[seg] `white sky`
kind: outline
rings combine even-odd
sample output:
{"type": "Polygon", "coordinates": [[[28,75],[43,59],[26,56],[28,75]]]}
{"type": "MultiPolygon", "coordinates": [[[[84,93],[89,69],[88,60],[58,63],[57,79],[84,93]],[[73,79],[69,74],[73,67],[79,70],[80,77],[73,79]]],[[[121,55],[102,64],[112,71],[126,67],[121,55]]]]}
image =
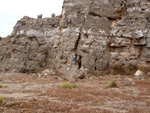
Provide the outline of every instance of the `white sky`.
{"type": "Polygon", "coordinates": [[[17,22],[19,20],[24,16],[28,16],[30,17],[37,18],[37,15],[42,14],[43,14],[43,17],[51,17],[51,14],[54,13],[57,15],[61,14],[62,8],[63,0],[1,0],[0,5],[1,3],[0,10],[0,36],[4,37],[11,34],[13,28],[17,22]]]}

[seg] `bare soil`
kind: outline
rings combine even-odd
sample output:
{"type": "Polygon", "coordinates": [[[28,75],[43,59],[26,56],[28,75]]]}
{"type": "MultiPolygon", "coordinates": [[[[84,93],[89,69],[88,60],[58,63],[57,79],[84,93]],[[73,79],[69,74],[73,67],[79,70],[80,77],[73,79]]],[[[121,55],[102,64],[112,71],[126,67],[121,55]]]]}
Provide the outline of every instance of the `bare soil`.
{"type": "Polygon", "coordinates": [[[128,86],[124,84],[125,77],[113,76],[100,76],[98,77],[92,76],[85,79],[78,80],[78,82],[71,84],[75,84],[79,87],[70,89],[68,88],[64,88],[61,86],[67,82],[59,77],[58,78],[49,76],[38,76],[34,75],[10,74],[0,74],[0,84],[3,86],[0,89],[0,94],[2,98],[2,102],[0,104],[0,113],[150,113],[150,80],[135,80],[135,85],[128,86]],[[120,87],[118,88],[113,88],[107,87],[112,80],[116,80],[120,87]]]}

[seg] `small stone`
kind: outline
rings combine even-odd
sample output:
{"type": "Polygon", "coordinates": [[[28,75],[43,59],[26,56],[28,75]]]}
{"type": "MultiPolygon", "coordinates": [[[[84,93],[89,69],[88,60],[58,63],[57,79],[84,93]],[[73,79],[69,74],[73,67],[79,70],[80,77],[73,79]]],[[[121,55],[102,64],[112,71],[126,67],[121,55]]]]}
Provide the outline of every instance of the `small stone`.
{"type": "Polygon", "coordinates": [[[126,78],[124,82],[126,86],[127,85],[135,85],[135,83],[132,78],[126,78]]]}
{"type": "Polygon", "coordinates": [[[36,74],[40,77],[41,77],[41,74],[40,73],[36,74]]]}

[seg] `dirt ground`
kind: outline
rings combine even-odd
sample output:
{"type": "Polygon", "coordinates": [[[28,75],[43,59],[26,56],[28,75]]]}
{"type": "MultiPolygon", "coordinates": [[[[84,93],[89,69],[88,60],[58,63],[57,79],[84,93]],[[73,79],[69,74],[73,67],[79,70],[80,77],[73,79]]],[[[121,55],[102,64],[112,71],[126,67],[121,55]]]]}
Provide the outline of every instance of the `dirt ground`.
{"type": "Polygon", "coordinates": [[[71,84],[75,84],[79,87],[75,88],[63,88],[62,85],[68,82],[59,77],[43,76],[32,75],[12,74],[0,74],[0,83],[2,86],[0,89],[0,94],[1,98],[0,105],[0,113],[150,113],[150,80],[134,80],[136,85],[125,85],[124,83],[125,77],[113,76],[98,76],[100,77],[91,76],[85,79],[78,80],[78,82],[71,84]],[[119,88],[113,88],[107,87],[112,80],[116,80],[119,85],[119,88]]]}

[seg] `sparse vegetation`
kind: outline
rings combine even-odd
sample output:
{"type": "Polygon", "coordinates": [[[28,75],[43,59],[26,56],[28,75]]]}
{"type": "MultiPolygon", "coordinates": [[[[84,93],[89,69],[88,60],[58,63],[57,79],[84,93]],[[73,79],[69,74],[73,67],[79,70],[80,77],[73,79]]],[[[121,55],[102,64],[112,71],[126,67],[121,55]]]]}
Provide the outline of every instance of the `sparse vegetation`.
{"type": "Polygon", "coordinates": [[[77,88],[78,86],[76,84],[72,84],[72,88],[77,88]]]}
{"type": "Polygon", "coordinates": [[[7,85],[3,86],[6,88],[9,86],[7,85]]]}
{"type": "Polygon", "coordinates": [[[35,72],[37,70],[35,68],[31,68],[31,72],[35,72]]]}
{"type": "Polygon", "coordinates": [[[2,88],[4,86],[0,84],[0,88],[2,88]]]}
{"type": "Polygon", "coordinates": [[[4,102],[3,101],[3,98],[0,94],[0,103],[4,102]]]}
{"type": "Polygon", "coordinates": [[[142,72],[146,73],[150,71],[150,66],[148,67],[138,66],[138,70],[142,71],[142,72]]]}
{"type": "Polygon", "coordinates": [[[78,80],[78,83],[71,83],[62,79],[54,79],[53,77],[49,77],[41,76],[41,77],[29,75],[22,76],[18,75],[7,76],[1,75],[2,82],[3,88],[0,89],[1,91],[0,93],[2,97],[0,104],[1,108],[0,111],[8,113],[9,111],[13,110],[14,113],[18,112],[20,113],[24,109],[29,112],[36,112],[40,111],[45,112],[49,111],[50,112],[66,112],[71,113],[74,107],[74,113],[89,113],[87,112],[95,113],[96,111],[99,113],[108,113],[117,112],[122,112],[123,108],[126,112],[133,113],[149,113],[150,103],[149,99],[150,91],[150,81],[146,80],[134,80],[136,85],[131,86],[127,86],[123,85],[124,83],[124,76],[117,77],[119,76],[101,76],[95,75],[99,73],[91,74],[92,77],[85,79],[78,80]],[[112,84],[109,86],[118,86],[113,84],[118,84],[122,86],[119,88],[106,88],[109,84],[110,83],[112,84]],[[5,88],[6,85],[11,88],[5,88]],[[135,90],[139,93],[134,92],[135,90]],[[30,98],[25,98],[28,96],[30,98]],[[143,103],[139,103],[139,101],[142,102],[143,103]],[[104,107],[107,105],[109,107],[104,107]]]}
{"type": "Polygon", "coordinates": [[[75,88],[79,87],[75,84],[65,83],[67,84],[63,84],[62,87],[63,88],[71,88],[69,89],[73,88],[75,88]]]}
{"type": "Polygon", "coordinates": [[[63,83],[62,88],[70,88],[71,90],[72,86],[68,83],[64,84],[63,83]]]}
{"type": "Polygon", "coordinates": [[[4,88],[2,87],[7,88],[8,86],[9,85],[4,86],[0,84],[0,88],[4,88]]]}
{"type": "Polygon", "coordinates": [[[41,67],[43,67],[42,62],[38,62],[38,66],[41,67]]]}
{"type": "Polygon", "coordinates": [[[112,80],[110,84],[109,83],[109,87],[119,88],[119,86],[116,82],[115,80],[112,80]]]}

